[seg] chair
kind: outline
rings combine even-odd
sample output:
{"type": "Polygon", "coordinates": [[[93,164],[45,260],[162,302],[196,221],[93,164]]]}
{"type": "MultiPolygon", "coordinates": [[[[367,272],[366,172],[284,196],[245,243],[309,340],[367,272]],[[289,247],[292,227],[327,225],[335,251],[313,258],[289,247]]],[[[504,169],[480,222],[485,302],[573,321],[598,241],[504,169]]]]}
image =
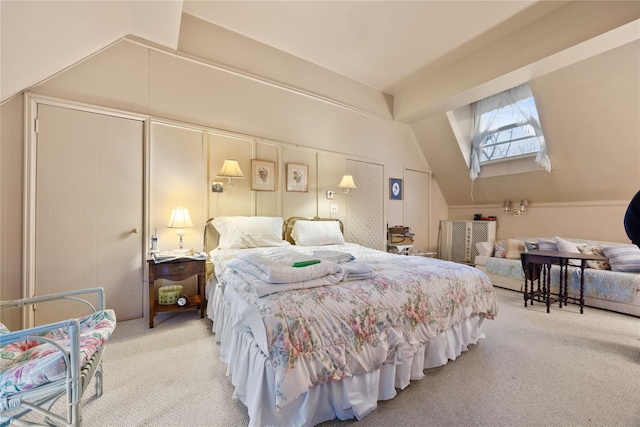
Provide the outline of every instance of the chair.
{"type": "Polygon", "coordinates": [[[102,395],[102,358],[106,343],[116,326],[115,311],[105,309],[104,290],[100,287],[9,301],[0,301],[0,311],[51,301],[68,300],[81,302],[89,306],[93,313],[81,318],[71,319],[11,332],[0,322],[0,427],[13,423],[20,425],[57,425],[80,426],[82,422],[81,403],[84,391],[95,376],[96,396],[102,395]],[[66,395],[66,410],[53,408],[54,402],[66,395]],[[90,294],[98,294],[98,309],[85,299],[90,294]],[[42,417],[41,423],[36,422],[42,417]]]}

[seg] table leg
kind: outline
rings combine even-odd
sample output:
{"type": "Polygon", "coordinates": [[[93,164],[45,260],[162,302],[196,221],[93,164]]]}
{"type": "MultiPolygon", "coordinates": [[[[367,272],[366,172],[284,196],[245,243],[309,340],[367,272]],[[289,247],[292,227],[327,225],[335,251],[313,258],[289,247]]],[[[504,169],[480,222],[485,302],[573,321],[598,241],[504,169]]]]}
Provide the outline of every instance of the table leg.
{"type": "Polygon", "coordinates": [[[543,283],[543,287],[545,296],[546,308],[547,313],[550,313],[550,302],[551,296],[550,289],[551,279],[550,274],[551,268],[551,264],[545,264],[546,273],[545,274],[545,282],[543,283]]]}
{"type": "Polygon", "coordinates": [[[154,327],[154,278],[152,274],[149,278],[149,298],[148,296],[149,302],[149,327],[152,328],[154,327]]]}
{"type": "Polygon", "coordinates": [[[580,313],[583,314],[584,300],[584,272],[586,261],[587,260],[581,260],[581,264],[580,268],[581,268],[580,289],[580,301],[579,299],[580,307],[580,313]]]}

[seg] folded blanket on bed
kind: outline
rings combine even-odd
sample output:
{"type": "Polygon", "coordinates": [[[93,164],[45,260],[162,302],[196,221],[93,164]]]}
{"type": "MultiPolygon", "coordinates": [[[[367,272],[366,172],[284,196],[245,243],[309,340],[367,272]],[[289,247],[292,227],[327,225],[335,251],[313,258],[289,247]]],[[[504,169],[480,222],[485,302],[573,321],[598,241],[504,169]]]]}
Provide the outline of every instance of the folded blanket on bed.
{"type": "Polygon", "coordinates": [[[337,275],[340,279],[344,276],[344,271],[337,263],[326,261],[302,267],[293,267],[293,264],[308,261],[312,261],[317,259],[308,255],[288,249],[284,250],[283,249],[260,253],[251,251],[243,251],[236,254],[234,260],[230,261],[227,267],[235,270],[239,270],[253,275],[264,282],[272,284],[281,284],[301,282],[315,279],[331,275],[337,275]]]}
{"type": "Polygon", "coordinates": [[[355,259],[353,255],[347,252],[338,251],[332,250],[317,250],[313,252],[313,256],[314,256],[320,259],[337,263],[342,263],[351,261],[355,259]]]}
{"type": "Polygon", "coordinates": [[[347,281],[366,279],[374,278],[374,273],[370,266],[366,264],[354,261],[343,263],[339,265],[344,269],[345,273],[343,280],[347,281]]]}
{"type": "Polygon", "coordinates": [[[253,274],[235,268],[231,273],[239,276],[254,289],[259,297],[281,292],[325,286],[332,285],[341,281],[344,275],[344,271],[341,269],[339,273],[327,275],[326,276],[304,281],[287,283],[274,284],[263,281],[253,274]]]}

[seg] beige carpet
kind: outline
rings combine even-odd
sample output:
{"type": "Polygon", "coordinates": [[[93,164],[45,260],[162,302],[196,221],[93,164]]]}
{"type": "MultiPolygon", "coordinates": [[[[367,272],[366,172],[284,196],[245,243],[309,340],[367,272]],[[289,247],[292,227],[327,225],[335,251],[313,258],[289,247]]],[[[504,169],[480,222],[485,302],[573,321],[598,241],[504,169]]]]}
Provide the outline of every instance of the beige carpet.
{"type": "MultiPolygon", "coordinates": [[[[486,322],[486,338],[446,366],[428,370],[423,380],[414,382],[390,401],[379,402],[379,408],[356,424],[368,426],[640,426],[640,319],[587,307],[582,316],[575,305],[560,309],[554,306],[548,315],[541,304],[524,309],[520,293],[499,289],[500,312],[496,320],[486,322]]],[[[211,332],[211,321],[201,318],[194,312],[158,315],[155,329],[149,329],[146,319],[120,322],[108,346],[104,362],[104,395],[96,400],[92,386],[83,408],[85,426],[241,426],[249,424],[244,405],[231,399],[233,389],[211,332]]],[[[349,425],[356,420],[322,423],[323,427],[349,425]]]]}

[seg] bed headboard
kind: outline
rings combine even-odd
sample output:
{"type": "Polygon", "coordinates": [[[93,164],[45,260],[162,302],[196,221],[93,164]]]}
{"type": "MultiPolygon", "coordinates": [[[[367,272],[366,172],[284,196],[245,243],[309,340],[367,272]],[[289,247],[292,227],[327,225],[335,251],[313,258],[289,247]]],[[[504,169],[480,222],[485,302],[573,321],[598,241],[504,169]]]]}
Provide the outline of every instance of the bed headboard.
{"type": "Polygon", "coordinates": [[[212,221],[216,218],[211,216],[205,223],[203,233],[203,250],[208,253],[212,250],[218,246],[219,238],[220,237],[216,229],[212,224],[212,221]]]}
{"type": "Polygon", "coordinates": [[[322,218],[315,216],[317,217],[291,217],[283,223],[283,240],[285,240],[292,244],[295,244],[294,240],[292,239],[291,234],[293,227],[296,221],[300,220],[307,221],[337,221],[339,224],[340,230],[344,235],[344,228],[343,223],[341,220],[334,218],[322,218]]]}

